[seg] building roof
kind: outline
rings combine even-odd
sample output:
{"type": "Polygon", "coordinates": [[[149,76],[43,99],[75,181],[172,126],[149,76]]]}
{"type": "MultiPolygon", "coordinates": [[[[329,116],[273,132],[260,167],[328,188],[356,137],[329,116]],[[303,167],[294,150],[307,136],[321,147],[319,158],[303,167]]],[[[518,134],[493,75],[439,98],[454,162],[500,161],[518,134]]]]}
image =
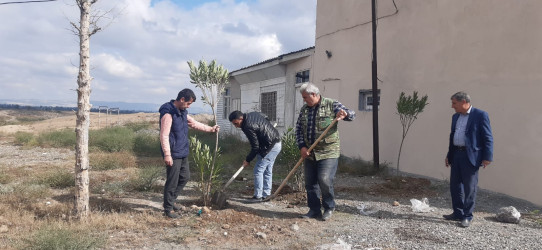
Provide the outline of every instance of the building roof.
{"type": "Polygon", "coordinates": [[[267,63],[272,62],[276,60],[280,60],[287,56],[293,55],[294,54],[301,53],[307,51],[312,50],[316,47],[314,46],[312,46],[307,48],[292,52],[291,52],[284,54],[278,56],[255,64],[238,69],[230,72],[230,74],[236,73],[236,72],[240,71],[253,67],[267,63]]]}

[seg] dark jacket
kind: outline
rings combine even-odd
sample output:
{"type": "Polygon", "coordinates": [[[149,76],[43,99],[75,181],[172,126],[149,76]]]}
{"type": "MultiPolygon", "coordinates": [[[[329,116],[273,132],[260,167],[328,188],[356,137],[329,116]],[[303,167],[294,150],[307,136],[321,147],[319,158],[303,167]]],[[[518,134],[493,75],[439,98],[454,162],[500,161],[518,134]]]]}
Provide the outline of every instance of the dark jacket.
{"type": "Polygon", "coordinates": [[[246,161],[249,162],[254,159],[254,158],[258,153],[263,157],[268,154],[275,144],[280,141],[280,134],[273,126],[263,115],[258,112],[252,112],[243,115],[243,122],[241,128],[244,133],[247,137],[251,145],[251,149],[250,153],[246,156],[246,161]]]}
{"type": "MultiPolygon", "coordinates": [[[[467,151],[467,155],[470,162],[473,166],[477,167],[482,166],[482,160],[493,161],[493,137],[489,118],[487,112],[473,107],[470,112],[466,127],[465,136],[465,140],[467,151]]],[[[452,118],[452,124],[449,143],[449,150],[447,156],[449,163],[453,165],[453,163],[455,148],[453,144],[453,139],[457,121],[459,117],[459,113],[455,113],[452,118]]]]}
{"type": "MultiPolygon", "coordinates": [[[[170,114],[172,117],[172,123],[170,132],[169,136],[169,140],[171,155],[173,159],[179,159],[187,157],[189,153],[188,127],[187,114],[187,110],[180,110],[173,105],[174,100],[171,101],[162,105],[159,110],[160,116],[160,121],[165,114],[170,114]]],[[[165,157],[162,148],[160,147],[162,153],[162,157],[165,157]]]]}

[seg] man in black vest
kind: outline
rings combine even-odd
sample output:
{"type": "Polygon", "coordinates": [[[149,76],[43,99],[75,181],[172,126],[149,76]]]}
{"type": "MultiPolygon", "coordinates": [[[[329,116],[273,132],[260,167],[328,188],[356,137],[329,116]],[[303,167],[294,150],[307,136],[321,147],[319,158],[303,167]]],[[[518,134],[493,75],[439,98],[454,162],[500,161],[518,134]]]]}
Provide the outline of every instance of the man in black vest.
{"type": "Polygon", "coordinates": [[[249,166],[250,161],[257,157],[257,161],[254,167],[254,196],[250,199],[255,203],[261,201],[271,194],[272,184],[272,171],[275,159],[281,150],[281,145],[280,134],[270,122],[260,112],[253,112],[244,114],[240,111],[234,111],[229,115],[229,119],[236,128],[241,128],[251,145],[251,150],[243,162],[244,167],[249,166]]]}
{"type": "Polygon", "coordinates": [[[188,127],[202,131],[219,133],[219,125],[211,127],[197,121],[188,115],[187,109],[196,99],[194,92],[189,89],[184,89],[178,93],[177,98],[162,105],[159,110],[160,116],[160,139],[162,155],[167,168],[167,178],[164,187],[164,215],[171,218],[178,218],[180,215],[170,210],[179,211],[180,207],[174,204],[178,196],[190,178],[188,158],[189,148],[188,127]]]}

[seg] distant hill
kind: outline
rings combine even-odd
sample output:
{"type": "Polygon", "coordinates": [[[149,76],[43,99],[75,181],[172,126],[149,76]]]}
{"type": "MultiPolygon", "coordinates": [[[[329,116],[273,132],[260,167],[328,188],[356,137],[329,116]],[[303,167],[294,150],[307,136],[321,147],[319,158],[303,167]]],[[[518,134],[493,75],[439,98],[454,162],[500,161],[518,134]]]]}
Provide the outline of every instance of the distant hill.
{"type": "MultiPolygon", "coordinates": [[[[137,103],[117,102],[95,101],[91,101],[93,111],[101,106],[104,106],[108,108],[118,108],[122,111],[145,112],[157,112],[161,104],[145,103],[137,103]]],[[[41,107],[39,106],[48,107],[66,107],[64,108],[72,107],[75,109],[77,105],[75,102],[62,101],[58,100],[49,100],[27,99],[0,99],[0,104],[8,104],[24,106],[41,107]]],[[[189,110],[190,114],[211,113],[210,108],[203,108],[195,106],[191,106],[189,110]]]]}

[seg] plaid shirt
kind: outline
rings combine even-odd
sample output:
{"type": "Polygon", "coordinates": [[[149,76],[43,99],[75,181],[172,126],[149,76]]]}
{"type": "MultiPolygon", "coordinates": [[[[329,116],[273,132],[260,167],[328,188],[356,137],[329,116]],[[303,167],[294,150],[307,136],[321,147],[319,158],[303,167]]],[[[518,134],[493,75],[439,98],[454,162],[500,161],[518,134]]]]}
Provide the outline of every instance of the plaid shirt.
{"type": "MultiPolygon", "coordinates": [[[[297,144],[300,149],[304,147],[309,148],[314,142],[316,140],[315,135],[315,126],[316,113],[319,107],[320,103],[312,107],[308,107],[308,114],[307,129],[308,133],[307,137],[309,142],[304,141],[303,129],[302,125],[300,121],[303,115],[301,111],[296,124],[296,138],[297,144]]],[[[355,112],[350,110],[338,101],[333,101],[333,110],[336,115],[341,109],[347,111],[347,116],[343,119],[346,121],[352,121],[355,117],[355,112]]]]}

